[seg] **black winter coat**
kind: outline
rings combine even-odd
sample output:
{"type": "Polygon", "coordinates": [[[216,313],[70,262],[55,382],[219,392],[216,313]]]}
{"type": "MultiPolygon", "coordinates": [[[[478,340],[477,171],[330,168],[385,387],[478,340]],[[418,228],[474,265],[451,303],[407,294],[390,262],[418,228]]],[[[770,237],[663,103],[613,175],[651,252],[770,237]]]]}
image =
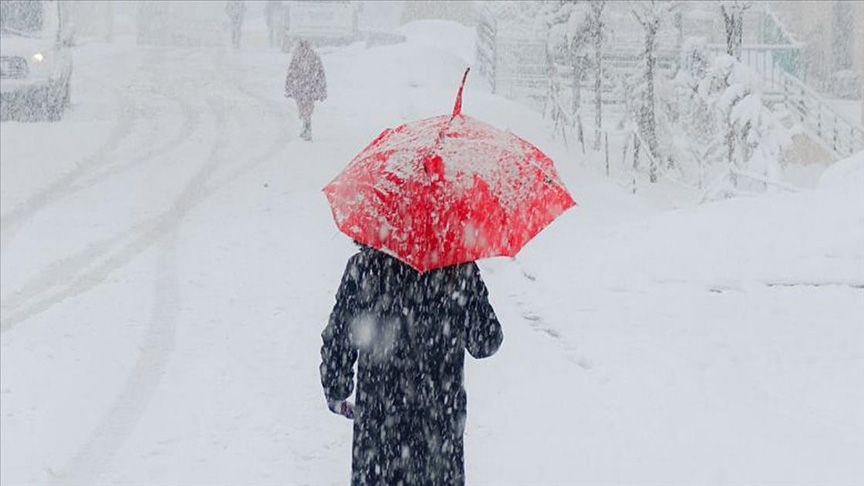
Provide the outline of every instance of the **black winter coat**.
{"type": "Polygon", "coordinates": [[[402,262],[379,251],[365,248],[350,259],[336,297],[336,303],[323,334],[321,377],[326,397],[332,400],[344,400],[351,394],[354,384],[353,367],[359,355],[352,461],[352,485],[447,485],[464,483],[463,441],[466,413],[466,396],[463,386],[464,348],[475,358],[489,357],[499,348],[503,338],[500,325],[488,301],[487,290],[474,263],[459,265],[420,274],[402,262]]]}

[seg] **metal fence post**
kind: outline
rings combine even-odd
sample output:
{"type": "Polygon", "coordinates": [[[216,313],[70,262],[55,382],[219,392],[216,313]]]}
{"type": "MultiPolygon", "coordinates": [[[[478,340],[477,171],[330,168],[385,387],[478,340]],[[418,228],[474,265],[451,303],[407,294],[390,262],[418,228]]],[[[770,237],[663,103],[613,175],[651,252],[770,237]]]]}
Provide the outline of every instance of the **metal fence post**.
{"type": "Polygon", "coordinates": [[[803,123],[805,119],[806,107],[805,101],[804,98],[805,93],[803,88],[801,88],[800,109],[800,114],[801,122],[803,123]]]}
{"type": "Polygon", "coordinates": [[[610,174],[609,159],[609,149],[608,132],[605,132],[605,166],[606,174],[607,178],[610,174]]]}
{"type": "Polygon", "coordinates": [[[834,118],[833,135],[833,147],[834,151],[839,153],[837,142],[838,142],[838,132],[837,128],[838,124],[838,117],[835,112],[834,118]]]}
{"type": "Polygon", "coordinates": [[[818,106],[817,113],[817,135],[821,138],[823,138],[822,129],[822,104],[820,103],[816,106],[818,106]]]}

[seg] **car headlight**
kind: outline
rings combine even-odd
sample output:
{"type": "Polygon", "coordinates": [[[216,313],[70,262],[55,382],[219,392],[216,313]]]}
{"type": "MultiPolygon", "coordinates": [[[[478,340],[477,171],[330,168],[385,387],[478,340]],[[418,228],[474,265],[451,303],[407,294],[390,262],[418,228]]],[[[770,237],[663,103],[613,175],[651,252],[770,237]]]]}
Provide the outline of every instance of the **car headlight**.
{"type": "Polygon", "coordinates": [[[36,52],[32,57],[33,61],[37,62],[35,63],[40,63],[44,60],[45,56],[40,52],[36,52]]]}

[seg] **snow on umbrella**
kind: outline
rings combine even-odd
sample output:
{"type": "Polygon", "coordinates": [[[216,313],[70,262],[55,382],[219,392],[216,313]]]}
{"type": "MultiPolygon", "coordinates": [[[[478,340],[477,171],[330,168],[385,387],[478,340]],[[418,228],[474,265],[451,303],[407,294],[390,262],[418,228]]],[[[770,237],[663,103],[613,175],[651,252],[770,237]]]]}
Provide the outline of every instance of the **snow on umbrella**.
{"type": "Polygon", "coordinates": [[[462,92],[467,74],[467,69],[459,88],[452,115],[439,116],[408,123],[383,131],[364,149],[324,189],[339,229],[358,242],[391,254],[421,272],[493,256],[514,256],[531,239],[559,215],[576,204],[563,186],[551,159],[527,141],[461,113],[462,92]]]}

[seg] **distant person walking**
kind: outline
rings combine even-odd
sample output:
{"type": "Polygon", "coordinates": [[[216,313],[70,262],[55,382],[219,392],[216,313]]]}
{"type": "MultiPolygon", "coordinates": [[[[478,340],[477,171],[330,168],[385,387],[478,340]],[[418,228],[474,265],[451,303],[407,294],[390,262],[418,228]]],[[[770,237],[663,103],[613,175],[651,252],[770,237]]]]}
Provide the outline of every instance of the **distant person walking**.
{"type": "Polygon", "coordinates": [[[283,5],[281,0],[267,0],[265,7],[265,18],[269,36],[269,47],[276,47],[281,43],[282,35],[283,35],[282,28],[283,5]]]}
{"type": "Polygon", "coordinates": [[[232,44],[235,49],[240,47],[242,29],[242,25],[246,7],[243,0],[228,0],[225,9],[230,23],[232,44]]]}
{"type": "Polygon", "coordinates": [[[306,40],[301,40],[295,50],[288,69],[285,86],[285,96],[296,101],[299,115],[303,123],[303,130],[299,136],[306,141],[311,141],[311,118],[314,108],[314,102],[326,100],[327,94],[326,77],[320,57],[306,40]]]}

